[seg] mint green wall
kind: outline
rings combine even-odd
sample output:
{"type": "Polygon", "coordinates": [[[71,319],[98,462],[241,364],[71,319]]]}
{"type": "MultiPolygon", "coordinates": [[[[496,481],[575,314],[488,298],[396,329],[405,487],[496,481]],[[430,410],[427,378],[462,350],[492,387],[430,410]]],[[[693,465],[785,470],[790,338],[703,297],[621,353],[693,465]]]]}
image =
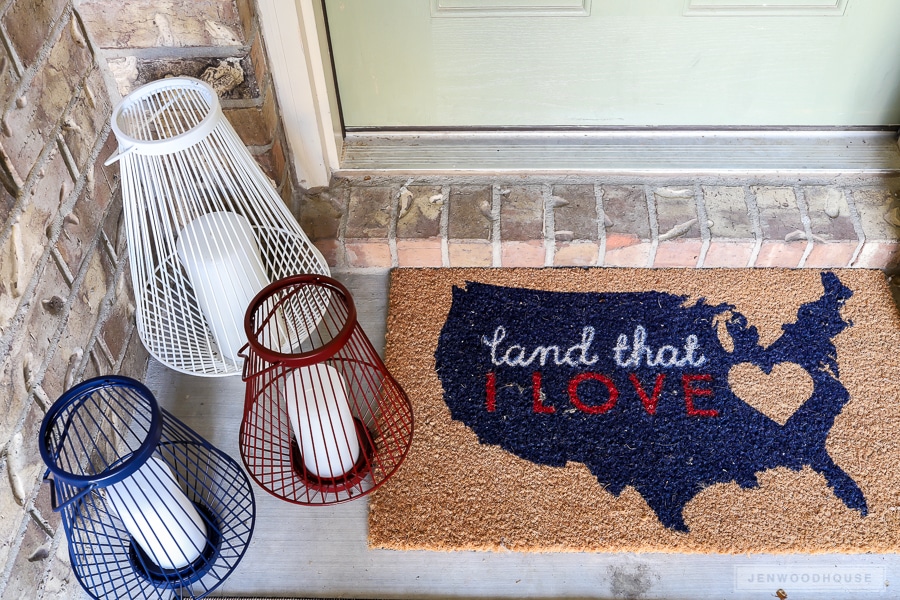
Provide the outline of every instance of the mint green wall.
{"type": "Polygon", "coordinates": [[[528,16],[432,17],[430,0],[325,0],[344,118],[347,127],[416,126],[866,126],[900,124],[900,0],[848,0],[843,16],[757,16],[751,11],[729,16],[685,16],[688,0],[593,0],[590,16],[528,16]]]}

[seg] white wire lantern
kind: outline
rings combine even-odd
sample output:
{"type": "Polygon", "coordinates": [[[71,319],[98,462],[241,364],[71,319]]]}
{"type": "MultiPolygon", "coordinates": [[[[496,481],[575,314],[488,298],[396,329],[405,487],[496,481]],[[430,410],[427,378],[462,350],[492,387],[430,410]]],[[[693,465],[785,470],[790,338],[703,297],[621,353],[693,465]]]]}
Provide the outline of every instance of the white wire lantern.
{"type": "Polygon", "coordinates": [[[112,127],[120,147],[106,164],[119,161],[125,223],[136,303],[136,320],[140,338],[151,355],[170,368],[193,375],[220,376],[240,374],[244,359],[238,353],[247,342],[243,325],[246,308],[257,293],[271,282],[295,274],[330,275],[326,262],[308,238],[225,117],[216,94],[208,84],[194,78],[181,77],[159,80],[141,87],[122,100],[112,115],[112,127]]]}

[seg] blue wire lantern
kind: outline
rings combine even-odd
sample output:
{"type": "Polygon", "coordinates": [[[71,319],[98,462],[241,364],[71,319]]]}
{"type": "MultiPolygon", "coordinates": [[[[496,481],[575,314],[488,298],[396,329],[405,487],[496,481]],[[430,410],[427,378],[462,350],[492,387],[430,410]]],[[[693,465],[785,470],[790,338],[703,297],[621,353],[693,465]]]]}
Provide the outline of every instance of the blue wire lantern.
{"type": "Polygon", "coordinates": [[[52,479],[53,510],[60,511],[69,546],[72,568],[80,584],[94,598],[133,598],[140,599],[203,598],[217,588],[238,564],[248,547],[255,521],[255,503],[249,480],[236,462],[160,407],[152,394],[142,383],[119,375],[90,379],[66,391],[47,412],[40,430],[40,453],[48,468],[45,479],[52,479]]]}

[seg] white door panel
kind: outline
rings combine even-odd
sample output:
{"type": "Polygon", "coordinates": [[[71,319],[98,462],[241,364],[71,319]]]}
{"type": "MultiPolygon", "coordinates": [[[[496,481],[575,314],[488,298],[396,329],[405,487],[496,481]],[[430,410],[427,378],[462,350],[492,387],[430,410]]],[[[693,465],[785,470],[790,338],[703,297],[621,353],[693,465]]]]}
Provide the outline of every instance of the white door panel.
{"type": "Polygon", "coordinates": [[[481,3],[468,0],[325,0],[344,121],[348,128],[611,126],[876,126],[900,124],[900,2],[894,0],[595,0],[591,2],[500,0],[481,3]]]}

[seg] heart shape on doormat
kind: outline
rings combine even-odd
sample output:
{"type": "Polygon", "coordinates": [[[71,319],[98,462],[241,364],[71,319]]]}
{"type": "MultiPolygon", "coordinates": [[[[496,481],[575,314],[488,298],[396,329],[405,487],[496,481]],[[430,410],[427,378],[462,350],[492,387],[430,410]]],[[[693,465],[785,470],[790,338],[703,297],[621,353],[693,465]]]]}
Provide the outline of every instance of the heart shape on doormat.
{"type": "Polygon", "coordinates": [[[768,375],[757,365],[746,362],[736,364],[730,368],[728,381],[732,391],[736,396],[780,425],[784,426],[788,419],[813,395],[814,385],[811,375],[801,366],[793,362],[783,362],[775,364],[768,375]]]}

